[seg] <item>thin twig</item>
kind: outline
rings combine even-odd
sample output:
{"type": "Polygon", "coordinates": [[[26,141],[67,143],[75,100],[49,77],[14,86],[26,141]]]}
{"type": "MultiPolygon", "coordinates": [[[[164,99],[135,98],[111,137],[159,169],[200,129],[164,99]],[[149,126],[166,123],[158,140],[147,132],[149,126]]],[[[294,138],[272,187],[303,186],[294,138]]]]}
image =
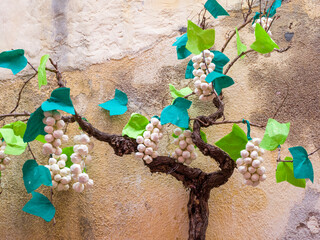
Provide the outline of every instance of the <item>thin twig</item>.
{"type": "MultiPolygon", "coordinates": [[[[50,191],[50,200],[52,204],[53,201],[53,189],[51,186],[50,191]]],[[[55,215],[53,218],[53,226],[55,226],[56,222],[55,215]]]]}
{"type": "Polygon", "coordinates": [[[38,73],[38,72],[32,64],[28,61],[29,62],[27,62],[30,67],[36,72],[34,73],[38,73]]]}
{"type": "Polygon", "coordinates": [[[309,156],[313,155],[315,153],[320,150],[320,147],[318,148],[314,151],[307,155],[309,156]]]}
{"type": "Polygon", "coordinates": [[[277,162],[291,162],[292,163],[294,161],[290,160],[292,161],[288,160],[277,160],[277,162]]]}
{"type": "MultiPolygon", "coordinates": [[[[243,123],[242,120],[237,120],[239,121],[226,121],[218,122],[214,122],[213,125],[227,124],[238,123],[243,123]]],[[[265,125],[261,125],[249,122],[250,126],[252,126],[260,128],[265,128],[265,125]]]]}
{"type": "Polygon", "coordinates": [[[34,155],[29,143],[27,143],[28,149],[32,156],[34,160],[36,160],[35,155],[34,155]]]}
{"type": "Polygon", "coordinates": [[[15,117],[26,116],[30,116],[30,113],[26,112],[22,113],[13,113],[0,115],[0,119],[8,117],[15,117]]]}
{"type": "Polygon", "coordinates": [[[230,62],[226,69],[225,68],[224,75],[226,75],[235,62],[243,56],[251,52],[253,52],[255,51],[251,49],[249,50],[248,50],[244,52],[243,52],[234,59],[232,60],[234,61],[230,62]]]}
{"type": "Polygon", "coordinates": [[[187,98],[186,99],[191,96],[195,94],[194,92],[193,92],[189,94],[184,96],[183,98],[187,98]]]}

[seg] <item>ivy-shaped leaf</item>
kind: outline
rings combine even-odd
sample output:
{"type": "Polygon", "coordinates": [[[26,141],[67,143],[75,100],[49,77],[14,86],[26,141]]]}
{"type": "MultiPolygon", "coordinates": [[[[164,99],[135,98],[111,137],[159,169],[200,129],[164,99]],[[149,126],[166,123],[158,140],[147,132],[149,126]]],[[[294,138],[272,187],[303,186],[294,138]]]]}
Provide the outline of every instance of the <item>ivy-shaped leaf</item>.
{"type": "Polygon", "coordinates": [[[204,4],[205,8],[209,11],[214,18],[218,18],[216,17],[221,16],[226,15],[224,16],[229,16],[228,12],[215,0],[209,0],[204,4]]]}
{"type": "Polygon", "coordinates": [[[39,89],[42,87],[40,86],[47,85],[46,70],[46,65],[48,58],[49,60],[49,56],[48,54],[41,56],[40,64],[38,68],[38,79],[39,89]]]}
{"type": "Polygon", "coordinates": [[[263,139],[262,140],[260,144],[260,147],[267,150],[271,151],[275,150],[278,146],[283,144],[286,140],[289,133],[290,127],[290,123],[280,123],[273,119],[269,119],[266,128],[263,139]]]}
{"type": "Polygon", "coordinates": [[[194,78],[193,71],[194,69],[192,60],[191,59],[188,63],[185,74],[185,79],[192,79],[194,78]]]}
{"type": "Polygon", "coordinates": [[[54,90],[53,90],[51,94],[51,97],[46,101],[42,103],[41,107],[43,111],[61,110],[70,114],[75,115],[75,111],[70,96],[70,88],[58,88],[54,90]]]}
{"type": "Polygon", "coordinates": [[[179,97],[183,97],[187,95],[192,93],[192,90],[188,87],[180,89],[182,90],[178,90],[171,84],[169,84],[169,87],[171,95],[173,98],[174,99],[178,98],[179,97]]]}
{"type": "Polygon", "coordinates": [[[36,216],[43,218],[45,221],[50,222],[53,218],[55,214],[55,208],[46,196],[37,192],[32,192],[32,199],[23,207],[23,211],[36,216]]]}
{"type": "Polygon", "coordinates": [[[276,9],[280,7],[282,3],[282,0],[275,0],[273,4],[270,8],[267,9],[267,14],[266,14],[268,17],[268,13],[270,18],[274,16],[276,13],[276,9]]]}
{"type": "Polygon", "coordinates": [[[215,40],[215,31],[214,29],[210,29],[204,30],[192,22],[192,21],[188,20],[188,25],[187,34],[188,40],[186,46],[186,47],[191,53],[196,54],[200,54],[203,50],[211,48],[214,44],[215,40]]]}
{"type": "Polygon", "coordinates": [[[214,57],[212,61],[215,65],[215,67],[214,71],[222,74],[223,72],[223,68],[230,60],[226,55],[219,51],[212,51],[210,52],[214,53],[214,57]]]}
{"type": "Polygon", "coordinates": [[[6,143],[5,154],[14,155],[21,155],[25,150],[27,145],[28,144],[24,142],[21,136],[15,134],[14,130],[11,128],[2,128],[1,127],[0,132],[6,143]]]}
{"type": "Polygon", "coordinates": [[[112,99],[104,103],[98,105],[103,108],[110,111],[110,116],[116,115],[120,115],[124,114],[127,110],[127,106],[128,100],[126,93],[123,92],[117,89],[115,89],[115,95],[114,99],[112,99]]]}
{"type": "Polygon", "coordinates": [[[176,46],[177,53],[177,57],[180,61],[180,59],[184,59],[190,55],[191,55],[191,52],[186,49],[186,45],[188,40],[187,32],[180,37],[178,37],[176,42],[172,45],[175,46],[176,46]]]}
{"type": "Polygon", "coordinates": [[[62,149],[62,154],[66,154],[67,156],[66,167],[70,168],[73,163],[72,163],[70,155],[71,156],[74,152],[72,145],[71,147],[66,147],[62,149]]]}
{"type": "Polygon", "coordinates": [[[44,117],[44,115],[43,111],[40,106],[36,111],[31,114],[29,119],[27,123],[27,127],[23,137],[23,141],[26,142],[30,142],[37,138],[40,135],[44,135],[48,134],[44,131],[44,127],[46,126],[42,121],[44,117]]]}
{"type": "Polygon", "coordinates": [[[149,120],[144,116],[140,114],[136,113],[133,113],[130,118],[128,122],[122,131],[122,136],[128,136],[128,137],[136,139],[138,136],[142,136],[144,131],[145,131],[145,127],[149,124],[149,120]]]}
{"type": "Polygon", "coordinates": [[[248,141],[246,133],[236,124],[234,124],[232,128],[232,131],[228,134],[215,143],[215,145],[222,149],[224,151],[228,153],[231,158],[235,161],[239,158],[241,157],[240,152],[242,150],[246,148],[246,145],[248,141]]]}
{"type": "MultiPolygon", "coordinates": [[[[237,49],[238,55],[242,54],[241,53],[246,51],[247,49],[246,45],[244,45],[241,41],[237,28],[236,29],[236,33],[237,49]]],[[[245,56],[244,54],[241,58],[243,59],[245,56]]]]}
{"type": "Polygon", "coordinates": [[[293,165],[294,177],[298,179],[305,179],[307,178],[314,182],[314,173],[312,164],[308,157],[308,154],[306,150],[301,146],[297,146],[295,147],[289,148],[289,150],[293,158],[293,165]]]}
{"type": "MultiPolygon", "coordinates": [[[[293,164],[294,163],[288,162],[279,162],[277,166],[276,175],[276,179],[277,183],[279,183],[285,181],[297,187],[305,188],[306,184],[306,180],[304,179],[298,179],[294,177],[293,164]]],[[[283,160],[287,161],[291,161],[294,160],[290,157],[287,157],[283,160]]]]}
{"type": "Polygon", "coordinates": [[[202,140],[206,143],[207,143],[207,138],[205,133],[201,130],[200,131],[200,135],[202,140]]]}
{"type": "Polygon", "coordinates": [[[44,166],[40,165],[39,166],[35,160],[27,160],[24,164],[22,169],[23,173],[23,178],[25,187],[28,193],[32,192],[42,185],[43,184],[47,186],[52,186],[52,181],[51,177],[50,170],[44,166]]]}
{"type": "Polygon", "coordinates": [[[219,73],[214,71],[207,75],[207,76],[205,80],[209,83],[213,82],[214,88],[216,91],[219,96],[223,88],[226,88],[234,84],[234,82],[232,78],[228,76],[221,73],[219,73]]]}
{"type": "Polygon", "coordinates": [[[255,31],[255,35],[256,41],[249,47],[255,51],[264,54],[272,52],[275,48],[279,49],[279,47],[271,38],[267,32],[263,29],[259,23],[256,23],[255,31]]]}
{"type": "Polygon", "coordinates": [[[22,49],[15,49],[17,50],[5,51],[0,53],[0,67],[10,69],[14,75],[23,70],[26,66],[28,61],[24,55],[24,50],[22,49]]]}

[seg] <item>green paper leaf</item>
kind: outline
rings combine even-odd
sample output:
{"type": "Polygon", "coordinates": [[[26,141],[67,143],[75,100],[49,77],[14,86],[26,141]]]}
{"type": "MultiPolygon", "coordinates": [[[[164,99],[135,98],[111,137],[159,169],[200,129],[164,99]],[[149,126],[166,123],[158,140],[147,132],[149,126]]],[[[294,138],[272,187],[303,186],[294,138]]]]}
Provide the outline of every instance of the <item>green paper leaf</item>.
{"type": "Polygon", "coordinates": [[[176,42],[172,45],[175,46],[176,46],[177,53],[177,57],[180,61],[180,59],[184,59],[190,55],[191,55],[191,52],[186,49],[186,45],[188,40],[187,34],[186,33],[179,37],[178,37],[176,42]]]}
{"type": "Polygon", "coordinates": [[[138,136],[142,136],[144,131],[145,131],[145,127],[149,124],[149,120],[144,116],[140,114],[136,113],[133,113],[130,118],[128,122],[122,131],[122,136],[123,136],[127,135],[128,137],[136,139],[138,136]]]}
{"type": "Polygon", "coordinates": [[[312,164],[308,157],[308,154],[306,150],[301,146],[297,146],[295,147],[289,148],[289,150],[293,158],[293,165],[294,177],[298,179],[305,179],[307,178],[314,182],[314,173],[312,164]]]}
{"type": "Polygon", "coordinates": [[[10,69],[14,75],[23,70],[26,66],[28,61],[24,55],[24,50],[22,49],[15,49],[17,50],[5,51],[0,53],[0,67],[10,69]]]}
{"type": "Polygon", "coordinates": [[[201,130],[200,131],[200,135],[202,140],[206,143],[207,143],[207,138],[205,133],[201,130]]]}
{"type": "Polygon", "coordinates": [[[75,115],[75,111],[70,96],[70,88],[58,88],[52,91],[50,99],[42,103],[41,107],[43,111],[61,110],[70,114],[75,115]]]}
{"type": "Polygon", "coordinates": [[[211,48],[214,44],[215,40],[215,30],[213,29],[202,30],[202,29],[192,22],[192,21],[188,20],[188,27],[187,34],[188,40],[186,46],[186,47],[191,53],[196,54],[200,54],[203,50],[211,48]]]}
{"type": "Polygon", "coordinates": [[[34,139],[40,142],[45,143],[47,142],[45,139],[44,135],[39,135],[34,139]]]}
{"type": "Polygon", "coordinates": [[[192,93],[192,90],[188,87],[180,89],[182,90],[178,90],[171,84],[169,84],[169,87],[171,95],[173,98],[174,99],[178,98],[179,97],[183,97],[187,95],[192,93]]]}
{"type": "Polygon", "coordinates": [[[223,88],[226,88],[234,84],[234,82],[232,78],[228,76],[218,72],[217,72],[214,71],[207,75],[207,76],[205,80],[209,83],[213,82],[214,88],[216,91],[219,96],[223,88]]]}
{"type": "Polygon", "coordinates": [[[47,85],[46,70],[46,65],[48,58],[49,60],[49,56],[48,54],[41,56],[40,64],[38,68],[38,77],[39,89],[42,87],[40,86],[47,85]]]}
{"type": "Polygon", "coordinates": [[[185,74],[185,79],[192,79],[194,78],[193,71],[194,69],[192,60],[191,59],[188,63],[185,74]]]}
{"type": "MultiPolygon", "coordinates": [[[[241,42],[239,34],[237,28],[236,29],[236,33],[237,47],[237,51],[239,56],[241,53],[246,51],[247,49],[246,45],[245,45],[241,42]]],[[[244,54],[241,58],[243,59],[245,56],[244,54]]]]}
{"type": "Polygon", "coordinates": [[[42,121],[44,117],[43,111],[40,106],[36,111],[31,114],[29,119],[27,123],[27,127],[23,137],[23,141],[26,142],[30,142],[37,138],[39,134],[44,135],[48,134],[44,131],[44,127],[46,126],[42,121]]]}
{"type": "Polygon", "coordinates": [[[267,150],[271,151],[275,150],[278,146],[283,144],[285,142],[290,130],[290,123],[284,123],[282,124],[273,119],[269,119],[266,128],[263,139],[262,140],[260,144],[260,147],[267,150]]]}
{"type": "Polygon", "coordinates": [[[114,99],[112,99],[104,103],[98,105],[101,107],[106,110],[109,110],[110,112],[110,116],[116,115],[120,115],[124,114],[127,110],[127,106],[128,100],[127,95],[123,92],[117,89],[115,89],[115,95],[114,99]]]}
{"type": "MultiPolygon", "coordinates": [[[[298,179],[294,177],[293,167],[293,163],[289,162],[279,162],[277,166],[276,175],[276,179],[277,183],[279,183],[285,181],[297,187],[305,188],[306,184],[306,180],[304,179],[298,179]]],[[[285,158],[286,161],[290,161],[293,160],[292,158],[288,157],[285,158]]]]}
{"type": "Polygon", "coordinates": [[[242,150],[246,148],[246,145],[248,141],[246,133],[236,124],[234,124],[232,128],[232,131],[214,144],[229,154],[230,157],[235,161],[239,158],[241,157],[240,152],[242,150]]]}
{"type": "Polygon", "coordinates": [[[215,67],[214,71],[222,74],[223,72],[223,68],[230,60],[226,55],[219,51],[212,51],[210,52],[214,53],[214,57],[212,61],[215,65],[215,67]]]}
{"type": "Polygon", "coordinates": [[[279,49],[279,47],[271,38],[268,34],[261,26],[259,23],[256,23],[255,31],[255,35],[256,41],[249,47],[255,51],[264,54],[272,52],[275,48],[279,49]]]}
{"type": "Polygon", "coordinates": [[[214,18],[217,18],[219,16],[230,16],[226,10],[215,0],[209,0],[204,4],[205,8],[209,11],[214,18]]]}
{"type": "Polygon", "coordinates": [[[32,192],[42,185],[42,184],[48,186],[52,186],[52,181],[51,177],[50,170],[44,166],[40,165],[39,166],[35,160],[27,160],[24,164],[22,169],[23,173],[23,178],[25,187],[28,193],[32,192]]]}
{"type": "Polygon", "coordinates": [[[6,143],[5,154],[14,155],[21,155],[25,150],[27,145],[28,144],[24,142],[21,136],[17,135],[15,135],[14,130],[11,128],[2,128],[1,127],[0,132],[6,143]]]}
{"type": "Polygon", "coordinates": [[[192,103],[192,102],[186,99],[179,97],[174,100],[173,104],[166,107],[162,110],[161,117],[161,125],[168,124],[166,123],[171,123],[179,127],[186,128],[190,127],[189,126],[189,116],[187,111],[190,107],[192,103]]]}
{"type": "Polygon", "coordinates": [[[62,149],[62,154],[66,154],[68,158],[67,159],[66,163],[66,167],[70,168],[73,163],[72,163],[70,155],[71,156],[74,152],[72,145],[71,147],[66,147],[62,149]]]}
{"type": "Polygon", "coordinates": [[[15,121],[17,122],[13,122],[9,124],[7,124],[1,128],[5,128],[12,129],[14,134],[14,135],[18,136],[23,137],[26,130],[27,124],[21,121],[15,121]]]}
{"type": "Polygon", "coordinates": [[[50,222],[53,218],[55,214],[55,208],[46,196],[37,192],[32,192],[32,199],[23,207],[23,211],[36,216],[43,218],[45,221],[50,222]]]}

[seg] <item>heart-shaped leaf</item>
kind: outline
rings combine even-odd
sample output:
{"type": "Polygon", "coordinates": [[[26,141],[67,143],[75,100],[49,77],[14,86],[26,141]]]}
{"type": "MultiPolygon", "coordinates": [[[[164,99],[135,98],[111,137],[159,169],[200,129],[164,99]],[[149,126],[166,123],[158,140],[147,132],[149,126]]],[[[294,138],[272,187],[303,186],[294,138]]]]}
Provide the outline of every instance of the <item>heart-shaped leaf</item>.
{"type": "Polygon", "coordinates": [[[62,154],[66,154],[67,156],[66,167],[70,168],[73,163],[72,163],[70,155],[71,156],[74,152],[72,145],[71,147],[66,147],[62,149],[62,154]]]}
{"type": "MultiPolygon", "coordinates": [[[[288,162],[279,162],[277,166],[276,175],[276,179],[277,183],[279,183],[285,181],[297,187],[305,188],[306,184],[306,183],[305,179],[298,179],[294,177],[293,164],[294,163],[288,162]]],[[[285,160],[288,161],[292,161],[293,159],[289,157],[286,157],[285,160]]]]}
{"type": "Polygon", "coordinates": [[[115,95],[114,99],[112,99],[104,103],[98,105],[103,108],[110,111],[110,116],[116,115],[120,115],[124,114],[127,110],[127,106],[128,100],[127,95],[123,92],[117,89],[115,89],[115,95]]]}
{"type": "Polygon", "coordinates": [[[44,127],[46,126],[42,121],[44,117],[44,115],[43,111],[40,106],[36,111],[31,114],[29,119],[27,123],[27,127],[23,137],[23,141],[26,142],[30,142],[37,138],[40,135],[44,135],[48,134],[44,131],[44,127]]]}
{"type": "Polygon", "coordinates": [[[255,31],[255,35],[256,41],[249,47],[255,51],[264,54],[272,52],[275,48],[279,49],[279,47],[271,38],[267,32],[263,29],[259,23],[256,23],[255,31]]]}
{"type": "Polygon", "coordinates": [[[128,122],[122,131],[122,136],[128,136],[128,137],[136,139],[138,136],[142,136],[144,131],[145,131],[145,127],[149,124],[149,120],[144,116],[140,114],[134,113],[133,113],[130,118],[128,122]]]}
{"type": "Polygon", "coordinates": [[[175,99],[179,97],[183,97],[192,93],[192,90],[188,87],[180,89],[182,90],[178,90],[171,84],[169,84],[169,87],[171,95],[173,98],[174,99],[175,99]]]}
{"type": "Polygon", "coordinates": [[[32,192],[32,199],[23,207],[23,211],[33,215],[38,216],[44,219],[45,221],[50,222],[53,218],[55,214],[55,208],[52,204],[47,197],[37,192],[32,192]]]}
{"type": "Polygon", "coordinates": [[[172,45],[175,46],[176,46],[177,53],[177,57],[180,61],[180,59],[184,59],[190,55],[191,55],[191,52],[186,49],[186,45],[188,40],[187,33],[186,33],[181,36],[182,37],[177,38],[177,41],[172,45]]]}
{"type": "Polygon", "coordinates": [[[214,44],[215,40],[215,31],[214,29],[210,29],[204,30],[192,22],[192,21],[188,20],[188,25],[187,34],[188,40],[186,46],[186,47],[191,53],[196,54],[200,54],[203,50],[211,48],[214,44]]]}
{"type": "Polygon", "coordinates": [[[289,133],[290,127],[290,123],[280,123],[273,119],[269,119],[266,128],[263,139],[262,140],[260,144],[260,147],[267,150],[272,151],[276,149],[277,147],[285,142],[289,133]]]}
{"type": "Polygon", "coordinates": [[[38,79],[39,89],[42,87],[40,86],[47,85],[46,70],[46,65],[48,58],[49,60],[49,56],[48,54],[41,56],[40,64],[38,68],[38,79]]]}
{"type": "Polygon", "coordinates": [[[179,97],[174,100],[173,104],[166,107],[163,110],[160,117],[161,121],[161,125],[168,124],[166,123],[171,123],[179,127],[186,128],[190,127],[189,126],[189,117],[187,109],[189,109],[192,103],[192,102],[186,99],[179,97]]]}
{"type": "Polygon", "coordinates": [[[305,179],[307,178],[314,182],[314,173],[312,164],[308,157],[308,154],[306,150],[301,146],[297,146],[295,147],[289,148],[289,150],[293,158],[293,165],[294,177],[298,179],[305,179]]]}
{"type": "Polygon", "coordinates": [[[275,0],[270,8],[267,9],[267,14],[266,14],[268,17],[268,13],[270,18],[274,16],[276,13],[276,9],[280,7],[282,3],[282,0],[275,0]]]}
{"type": "Polygon", "coordinates": [[[213,82],[214,88],[216,91],[219,96],[223,88],[226,88],[234,84],[234,82],[232,78],[228,76],[218,72],[217,72],[214,71],[207,75],[207,76],[205,80],[209,83],[213,82]]]}
{"type": "Polygon", "coordinates": [[[75,111],[70,96],[70,88],[59,88],[52,91],[51,96],[48,100],[42,103],[41,107],[43,111],[61,110],[73,115],[75,115],[75,111]]]}
{"type": "MultiPolygon", "coordinates": [[[[241,53],[246,51],[247,49],[246,45],[244,45],[241,41],[237,28],[236,29],[236,33],[237,49],[238,55],[242,54],[241,53]]],[[[243,59],[245,56],[244,54],[241,58],[243,59]]]]}
{"type": "Polygon", "coordinates": [[[2,128],[1,127],[0,132],[6,143],[5,154],[14,155],[21,155],[25,150],[27,145],[28,144],[24,142],[21,136],[15,134],[14,130],[11,128],[2,128]]]}
{"type": "Polygon", "coordinates": [[[22,169],[23,173],[23,178],[25,187],[28,193],[32,192],[42,185],[43,184],[47,186],[52,186],[52,181],[51,177],[50,170],[44,166],[40,165],[39,166],[35,160],[27,160],[24,164],[22,169]]]}
{"type": "Polygon", "coordinates": [[[214,53],[214,57],[212,61],[215,65],[215,67],[214,71],[222,74],[223,72],[223,68],[230,60],[226,55],[219,51],[212,51],[210,52],[214,53]]]}
{"type": "Polygon", "coordinates": [[[209,11],[214,18],[217,18],[218,16],[222,16],[224,15],[229,16],[228,12],[215,0],[209,0],[204,4],[205,8],[209,11]]]}
{"type": "Polygon", "coordinates": [[[14,75],[23,70],[26,66],[28,61],[27,60],[24,55],[24,50],[22,49],[15,49],[17,50],[5,51],[0,53],[0,67],[10,69],[14,75]]]}
{"type": "Polygon", "coordinates": [[[188,63],[185,74],[185,79],[192,79],[194,78],[193,71],[194,69],[192,60],[191,59],[188,63]]]}
{"type": "Polygon", "coordinates": [[[230,157],[235,161],[239,158],[241,157],[240,152],[242,150],[246,148],[246,145],[248,141],[246,133],[236,124],[234,124],[232,128],[232,131],[214,144],[229,154],[230,157]]]}

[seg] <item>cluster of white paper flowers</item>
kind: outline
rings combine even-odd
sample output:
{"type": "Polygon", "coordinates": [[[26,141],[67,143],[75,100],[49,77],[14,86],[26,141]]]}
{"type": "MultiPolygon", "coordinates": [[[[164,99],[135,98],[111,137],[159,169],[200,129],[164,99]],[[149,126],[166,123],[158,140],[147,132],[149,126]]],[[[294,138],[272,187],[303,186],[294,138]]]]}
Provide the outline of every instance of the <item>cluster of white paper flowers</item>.
{"type": "Polygon", "coordinates": [[[159,141],[163,136],[162,131],[161,133],[162,126],[160,122],[157,118],[153,117],[152,119],[151,117],[151,122],[145,127],[146,131],[144,131],[143,136],[138,136],[136,140],[138,144],[137,148],[138,152],[135,153],[136,158],[141,159],[142,159],[148,164],[152,162],[154,157],[155,158],[159,156],[159,155],[157,151],[159,141]]]}
{"type": "Polygon", "coordinates": [[[213,88],[211,83],[207,83],[205,80],[207,75],[212,72],[213,72],[215,68],[215,64],[211,62],[214,57],[214,54],[208,50],[205,50],[198,55],[192,57],[193,66],[194,68],[193,73],[195,82],[194,83],[195,89],[194,91],[197,96],[199,96],[199,100],[204,101],[212,101],[214,97],[212,93],[213,88]]]}
{"type": "Polygon", "coordinates": [[[0,139],[0,171],[2,171],[6,169],[6,166],[10,163],[11,159],[7,156],[6,155],[4,152],[6,147],[6,143],[0,139]]]}
{"type": "Polygon", "coordinates": [[[258,138],[254,138],[253,140],[248,142],[246,146],[246,149],[241,151],[240,153],[242,158],[237,159],[236,163],[237,163],[238,170],[243,176],[245,180],[244,179],[244,184],[249,185],[254,187],[258,185],[259,185],[260,181],[262,181],[266,180],[265,169],[265,167],[261,166],[261,163],[265,160],[261,157],[264,153],[264,150],[259,147],[259,145],[261,141],[262,140],[258,138]]]}
{"type": "MultiPolygon", "coordinates": [[[[269,29],[271,22],[272,22],[272,18],[268,18],[268,19],[265,17],[261,17],[261,21],[260,23],[260,18],[256,20],[256,21],[252,26],[254,29],[256,25],[256,23],[259,23],[265,30],[269,29]]],[[[272,34],[270,30],[268,30],[267,34],[268,33],[271,37],[272,34]]]]}
{"type": "Polygon", "coordinates": [[[64,134],[62,129],[64,128],[65,124],[65,122],[61,119],[61,115],[59,111],[54,110],[52,111],[44,112],[44,116],[43,123],[47,126],[45,126],[44,130],[47,134],[45,136],[45,140],[48,142],[43,145],[43,153],[46,154],[52,154],[59,155],[62,153],[62,149],[60,147],[63,141],[63,143],[64,143],[68,141],[68,136],[64,134]]]}
{"type": "Polygon", "coordinates": [[[88,153],[93,149],[93,144],[90,140],[89,135],[88,137],[86,134],[76,135],[74,138],[75,143],[79,143],[73,147],[74,153],[70,156],[71,160],[73,163],[70,168],[72,175],[71,175],[75,182],[73,185],[73,189],[77,192],[81,192],[85,189],[91,188],[92,187],[94,183],[92,179],[90,179],[88,174],[84,172],[85,167],[90,164],[92,160],[92,156],[88,153]]]}
{"type": "Polygon", "coordinates": [[[178,162],[183,163],[189,164],[194,160],[197,158],[197,154],[195,150],[194,144],[191,137],[192,133],[190,130],[183,130],[179,128],[174,129],[174,134],[179,137],[175,139],[173,143],[179,147],[176,148],[174,153],[172,153],[172,157],[177,159],[178,162]]]}
{"type": "Polygon", "coordinates": [[[50,171],[52,179],[52,187],[58,191],[66,191],[70,188],[69,184],[71,181],[71,173],[70,168],[66,167],[67,155],[65,154],[57,155],[53,154],[51,158],[49,160],[49,165],[45,165],[50,171]]]}

